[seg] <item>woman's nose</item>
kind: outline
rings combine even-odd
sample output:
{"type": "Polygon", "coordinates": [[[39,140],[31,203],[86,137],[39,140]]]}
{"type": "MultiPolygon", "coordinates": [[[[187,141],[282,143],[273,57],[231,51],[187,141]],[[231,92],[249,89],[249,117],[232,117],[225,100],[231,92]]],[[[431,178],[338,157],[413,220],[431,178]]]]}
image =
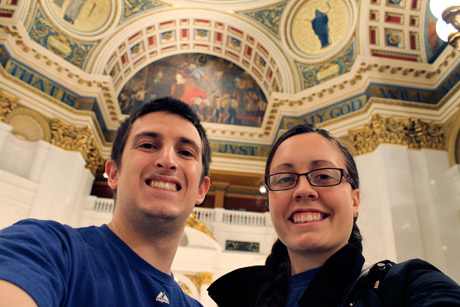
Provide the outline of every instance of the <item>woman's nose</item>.
{"type": "Polygon", "coordinates": [[[305,175],[298,177],[298,180],[297,185],[294,189],[293,197],[296,198],[317,198],[318,196],[317,190],[312,186],[305,175]]]}

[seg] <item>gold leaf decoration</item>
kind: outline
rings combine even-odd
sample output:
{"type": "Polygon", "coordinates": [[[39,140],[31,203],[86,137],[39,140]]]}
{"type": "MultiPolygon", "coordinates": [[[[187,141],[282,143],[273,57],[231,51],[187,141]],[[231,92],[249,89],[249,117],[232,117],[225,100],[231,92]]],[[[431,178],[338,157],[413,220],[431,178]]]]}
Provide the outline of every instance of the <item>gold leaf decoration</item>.
{"type": "Polygon", "coordinates": [[[213,273],[204,272],[200,272],[200,273],[195,275],[189,274],[185,274],[185,276],[189,278],[191,280],[198,290],[199,291],[201,290],[201,286],[204,285],[210,285],[212,282],[213,273]]]}
{"type": "Polygon", "coordinates": [[[215,240],[216,240],[211,231],[208,230],[204,222],[198,222],[196,219],[196,215],[194,212],[188,219],[186,223],[186,226],[196,229],[204,233],[209,236],[215,240]]]}
{"type": "Polygon", "coordinates": [[[69,125],[58,119],[54,119],[51,123],[51,144],[55,145],[66,150],[80,152],[86,162],[86,167],[94,174],[96,174],[97,170],[103,166],[104,160],[101,156],[99,147],[91,132],[91,127],[77,128],[69,125]]]}
{"type": "Polygon", "coordinates": [[[4,122],[7,115],[13,111],[17,106],[17,97],[4,93],[0,91],[0,121],[4,122]]]}
{"type": "Polygon", "coordinates": [[[374,151],[379,145],[384,143],[389,144],[404,145],[411,149],[445,149],[445,133],[442,125],[438,124],[425,122],[419,119],[409,118],[400,118],[390,117],[386,118],[376,114],[372,116],[371,123],[367,124],[363,128],[349,131],[349,136],[352,141],[358,155],[374,151]]]}

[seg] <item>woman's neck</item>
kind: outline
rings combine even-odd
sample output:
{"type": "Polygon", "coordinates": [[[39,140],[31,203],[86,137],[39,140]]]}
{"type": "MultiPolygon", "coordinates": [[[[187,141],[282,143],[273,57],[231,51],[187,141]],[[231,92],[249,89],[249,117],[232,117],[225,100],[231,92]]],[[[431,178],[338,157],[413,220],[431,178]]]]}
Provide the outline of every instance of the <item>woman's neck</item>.
{"type": "Polygon", "coordinates": [[[291,266],[291,276],[297,274],[310,270],[317,268],[322,267],[327,260],[339,250],[343,247],[342,247],[324,251],[325,250],[319,251],[312,251],[300,252],[296,251],[288,250],[291,266]]]}

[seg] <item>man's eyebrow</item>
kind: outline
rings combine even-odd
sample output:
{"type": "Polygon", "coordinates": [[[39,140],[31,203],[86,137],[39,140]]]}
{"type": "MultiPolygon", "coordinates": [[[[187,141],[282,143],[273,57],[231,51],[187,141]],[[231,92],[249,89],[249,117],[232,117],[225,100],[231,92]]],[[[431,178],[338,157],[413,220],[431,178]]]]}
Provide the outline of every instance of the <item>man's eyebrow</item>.
{"type": "MultiPolygon", "coordinates": [[[[135,141],[144,137],[147,137],[153,139],[157,139],[163,137],[159,133],[151,131],[144,131],[146,132],[141,132],[137,134],[133,137],[133,141],[135,141]]],[[[179,143],[191,145],[193,148],[197,153],[201,153],[201,150],[199,144],[198,144],[193,140],[189,138],[185,137],[179,137],[179,143]]]]}
{"type": "Polygon", "coordinates": [[[149,131],[145,131],[147,132],[141,132],[135,135],[134,134],[133,140],[136,140],[143,137],[155,138],[159,138],[161,136],[158,133],[149,131]]]}
{"type": "Polygon", "coordinates": [[[194,150],[198,153],[201,153],[201,150],[199,144],[198,144],[193,140],[185,137],[181,137],[180,136],[179,141],[184,144],[188,144],[192,146],[194,150]]]}

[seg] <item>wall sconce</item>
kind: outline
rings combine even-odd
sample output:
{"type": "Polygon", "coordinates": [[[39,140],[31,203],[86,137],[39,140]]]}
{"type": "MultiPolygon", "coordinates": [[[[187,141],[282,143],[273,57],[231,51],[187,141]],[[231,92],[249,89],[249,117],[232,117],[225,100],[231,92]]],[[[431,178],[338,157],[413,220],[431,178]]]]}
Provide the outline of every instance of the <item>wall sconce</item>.
{"type": "Polygon", "coordinates": [[[436,25],[436,32],[440,39],[447,42],[455,48],[460,51],[460,6],[458,0],[430,0],[430,9],[433,15],[438,19],[436,25]]]}

